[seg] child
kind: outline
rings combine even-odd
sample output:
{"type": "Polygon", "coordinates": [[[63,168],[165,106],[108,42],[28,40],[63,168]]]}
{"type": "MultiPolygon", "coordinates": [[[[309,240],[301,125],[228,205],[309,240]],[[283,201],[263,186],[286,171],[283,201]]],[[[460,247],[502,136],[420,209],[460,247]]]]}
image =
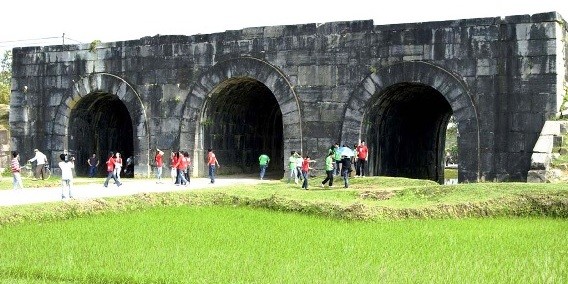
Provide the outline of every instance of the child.
{"type": "Polygon", "coordinates": [[[67,154],[60,154],[60,158],[61,160],[58,165],[61,170],[62,188],[62,200],[65,200],[66,198],[73,199],[72,190],[72,183],[73,175],[72,170],[74,167],[74,159],[72,156],[70,160],[67,160],[67,154]],[[68,193],[66,197],[66,195],[66,188],[68,193]]]}
{"type": "Polygon", "coordinates": [[[11,161],[11,171],[13,175],[13,189],[15,190],[19,189],[23,189],[23,186],[21,176],[21,168],[19,162],[19,154],[17,151],[13,151],[12,154],[13,157],[11,161]]]}

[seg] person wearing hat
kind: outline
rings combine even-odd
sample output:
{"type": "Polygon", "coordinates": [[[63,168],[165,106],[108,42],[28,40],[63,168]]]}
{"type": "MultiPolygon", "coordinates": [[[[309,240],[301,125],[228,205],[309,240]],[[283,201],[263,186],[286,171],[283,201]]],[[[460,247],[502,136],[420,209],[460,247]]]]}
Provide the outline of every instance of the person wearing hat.
{"type": "Polygon", "coordinates": [[[30,163],[35,161],[36,163],[35,173],[34,176],[34,180],[36,180],[41,176],[42,181],[43,180],[45,179],[45,175],[44,166],[47,162],[47,156],[37,149],[34,149],[35,154],[34,158],[28,160],[30,163]]]}

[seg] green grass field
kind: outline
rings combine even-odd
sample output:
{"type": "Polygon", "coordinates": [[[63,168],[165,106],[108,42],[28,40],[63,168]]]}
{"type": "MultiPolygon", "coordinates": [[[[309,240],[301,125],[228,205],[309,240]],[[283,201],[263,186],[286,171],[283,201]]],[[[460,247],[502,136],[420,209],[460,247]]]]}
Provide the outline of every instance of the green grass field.
{"type": "Polygon", "coordinates": [[[445,186],[429,181],[398,178],[376,177],[353,179],[349,189],[338,188],[330,189],[317,187],[323,176],[310,179],[311,190],[305,192],[295,185],[277,181],[257,185],[163,193],[142,193],[133,196],[5,207],[0,207],[0,283],[564,283],[568,282],[568,187],[564,184],[480,183],[445,186]]]}
{"type": "Polygon", "coordinates": [[[33,281],[83,283],[431,283],[566,283],[568,279],[568,221],[564,219],[538,218],[509,218],[380,221],[376,222],[349,221],[249,208],[220,206],[215,207],[176,206],[116,214],[107,214],[70,220],[28,223],[3,228],[0,244],[0,275],[7,281],[33,281]]]}

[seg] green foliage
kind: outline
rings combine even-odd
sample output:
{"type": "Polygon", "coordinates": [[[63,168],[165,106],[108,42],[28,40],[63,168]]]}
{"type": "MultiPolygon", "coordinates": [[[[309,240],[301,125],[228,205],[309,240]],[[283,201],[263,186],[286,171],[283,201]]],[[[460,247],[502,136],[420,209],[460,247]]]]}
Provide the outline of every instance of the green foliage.
{"type": "Polygon", "coordinates": [[[0,104],[9,104],[11,88],[11,82],[12,72],[11,65],[12,59],[12,55],[11,51],[5,51],[5,52],[0,63],[0,104]]]}
{"type": "Polygon", "coordinates": [[[90,43],[89,50],[91,52],[95,52],[95,51],[97,47],[101,42],[100,40],[94,40],[90,43]]]}
{"type": "Polygon", "coordinates": [[[567,171],[568,169],[568,133],[564,133],[562,136],[562,144],[559,146],[552,148],[552,152],[558,155],[556,158],[552,159],[551,163],[551,167],[554,168],[558,168],[562,170],[567,171]]]}
{"type": "Polygon", "coordinates": [[[457,124],[454,116],[451,116],[446,132],[446,136],[445,151],[449,152],[449,153],[451,157],[452,163],[458,163],[458,140],[459,134],[457,124]]]}

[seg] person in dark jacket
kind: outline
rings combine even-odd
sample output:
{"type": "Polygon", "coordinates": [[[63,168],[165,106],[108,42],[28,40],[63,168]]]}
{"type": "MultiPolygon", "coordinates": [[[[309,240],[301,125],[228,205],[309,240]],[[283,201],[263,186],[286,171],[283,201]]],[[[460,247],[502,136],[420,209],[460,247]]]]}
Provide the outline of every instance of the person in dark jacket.
{"type": "Polygon", "coordinates": [[[344,180],[344,187],[347,188],[349,187],[349,176],[351,171],[351,157],[346,156],[342,156],[341,165],[342,163],[342,176],[344,180]]]}

